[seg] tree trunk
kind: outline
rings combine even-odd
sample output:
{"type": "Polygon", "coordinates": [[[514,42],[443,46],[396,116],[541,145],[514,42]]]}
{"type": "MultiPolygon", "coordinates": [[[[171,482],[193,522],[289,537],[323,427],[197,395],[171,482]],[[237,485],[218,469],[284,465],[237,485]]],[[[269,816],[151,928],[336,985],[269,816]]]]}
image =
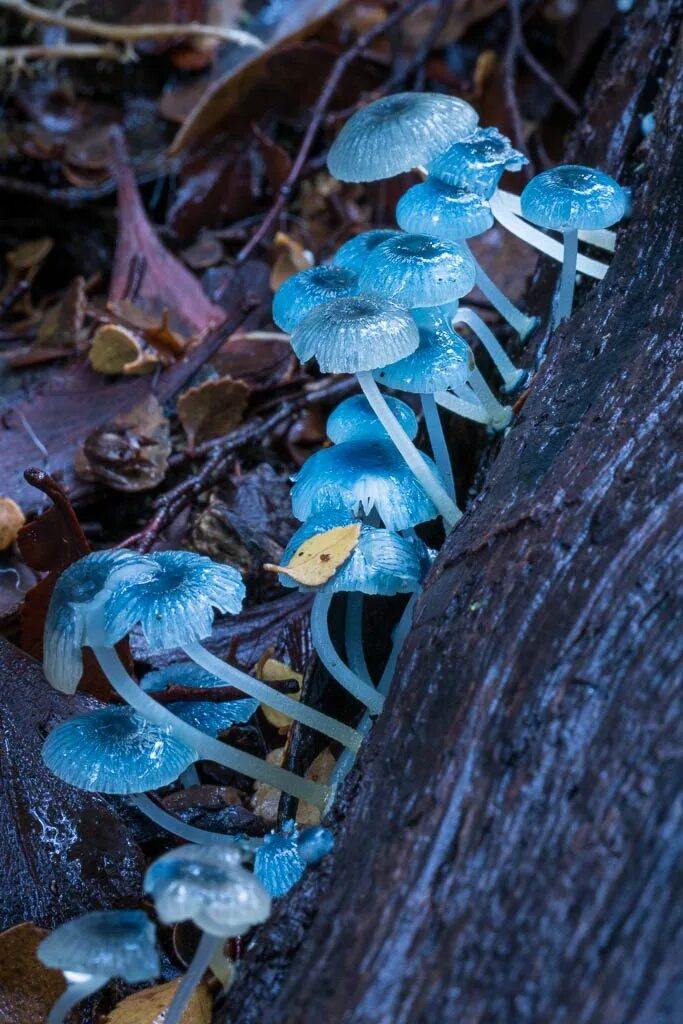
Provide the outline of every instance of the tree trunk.
{"type": "Polygon", "coordinates": [[[676,717],[676,674],[682,652],[674,586],[681,531],[676,434],[681,388],[675,365],[681,353],[683,207],[680,52],[675,50],[681,4],[642,2],[619,28],[601,67],[570,159],[596,164],[634,185],[634,215],[621,232],[611,271],[550,341],[522,414],[503,443],[476,502],[449,538],[429,578],[390,698],[337,813],[346,817],[332,865],[309,876],[256,939],[220,1017],[225,1022],[272,1024],[649,1024],[673,1020],[677,976],[680,1008],[683,910],[674,897],[681,862],[680,771],[681,736],[676,717]],[[640,117],[654,107],[656,131],[640,145],[640,117]]]}

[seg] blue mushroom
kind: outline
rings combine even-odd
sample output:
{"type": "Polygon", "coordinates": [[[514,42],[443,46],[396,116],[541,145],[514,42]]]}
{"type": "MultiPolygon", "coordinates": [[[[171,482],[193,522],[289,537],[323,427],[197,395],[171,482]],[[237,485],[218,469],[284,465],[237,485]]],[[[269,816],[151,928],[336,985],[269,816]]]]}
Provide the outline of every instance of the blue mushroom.
{"type": "MultiPolygon", "coordinates": [[[[340,403],[328,418],[326,429],[328,438],[335,444],[350,440],[388,440],[387,430],[381,423],[364,395],[354,395],[340,403]]],[[[387,397],[387,404],[402,428],[411,440],[415,439],[418,429],[417,419],[412,409],[405,403],[395,398],[387,397]]]]}
{"type": "Polygon", "coordinates": [[[281,285],[274,298],[272,310],[274,324],[290,334],[294,329],[314,308],[334,299],[352,296],[358,294],[358,277],[352,270],[337,266],[318,266],[300,272],[291,277],[281,285]]]}
{"type": "Polygon", "coordinates": [[[268,918],[271,907],[270,896],[253,874],[244,868],[240,851],[235,847],[211,845],[183,846],[163,855],[150,866],[145,877],[144,890],[153,900],[160,921],[170,924],[190,919],[203,933],[194,957],[176,992],[165,1017],[165,1024],[179,1024],[187,1004],[214,956],[219,954],[228,938],[242,935],[268,918]]]}
{"type": "MultiPolygon", "coordinates": [[[[219,702],[196,700],[173,701],[166,706],[178,717],[205,733],[216,735],[228,729],[234,724],[240,724],[249,720],[258,708],[258,701],[250,699],[219,702]]],[[[165,692],[172,685],[208,689],[225,685],[220,679],[204,670],[194,663],[174,663],[163,668],[146,674],[141,683],[143,689],[149,693],[165,692]]]]}
{"type": "Polygon", "coordinates": [[[299,835],[295,821],[287,821],[280,832],[273,833],[265,837],[254,858],[254,875],[272,898],[278,898],[288,893],[304,874],[306,863],[301,856],[298,839],[299,835]]]}
{"type": "Polygon", "coordinates": [[[298,843],[299,855],[306,865],[312,865],[319,862],[331,853],[334,847],[334,838],[330,829],[322,826],[311,826],[301,831],[298,837],[298,843]]]}
{"type": "Polygon", "coordinates": [[[458,142],[429,162],[427,168],[431,176],[454,188],[471,190],[488,199],[493,195],[504,172],[521,170],[529,161],[523,154],[512,147],[510,140],[497,129],[491,127],[477,129],[468,139],[458,142]]]}
{"type": "Polygon", "coordinates": [[[444,241],[424,234],[400,234],[378,245],[369,256],[360,275],[361,288],[373,291],[395,302],[411,308],[439,306],[457,300],[471,291],[475,283],[475,265],[470,253],[462,244],[444,241]]]}
{"type": "Polygon", "coordinates": [[[37,953],[38,958],[45,966],[62,971],[69,985],[53,1006],[47,1020],[47,1024],[62,1024],[74,1007],[114,978],[121,978],[131,984],[149,981],[159,976],[161,969],[154,928],[146,914],[140,911],[94,911],[61,925],[40,943],[37,953]]]}
{"type": "Polygon", "coordinates": [[[332,259],[332,265],[345,268],[359,275],[369,254],[379,244],[399,233],[394,229],[374,229],[360,234],[350,239],[339,248],[332,259]]]}
{"type": "Polygon", "coordinates": [[[430,93],[400,93],[374,101],[354,114],[343,127],[330,149],[327,162],[331,174],[343,181],[370,181],[388,178],[428,162],[457,141],[468,137],[477,126],[478,116],[471,106],[458,98],[430,93]]]}

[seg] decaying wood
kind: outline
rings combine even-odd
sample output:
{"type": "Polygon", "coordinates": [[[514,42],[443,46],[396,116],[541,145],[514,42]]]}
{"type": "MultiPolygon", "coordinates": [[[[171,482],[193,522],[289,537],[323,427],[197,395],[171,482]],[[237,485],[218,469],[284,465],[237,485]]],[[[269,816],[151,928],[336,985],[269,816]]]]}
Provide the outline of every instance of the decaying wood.
{"type": "Polygon", "coordinates": [[[676,561],[680,559],[680,377],[682,296],[683,148],[677,124],[681,103],[680,3],[639,3],[614,38],[598,75],[571,158],[596,163],[635,185],[634,214],[621,233],[611,271],[552,338],[519,420],[505,440],[480,496],[449,539],[428,581],[387,707],[343,796],[335,863],[308,877],[257,937],[219,1019],[240,1024],[498,1024],[650,1024],[673,1021],[681,999],[680,814],[680,605],[675,604],[676,561]],[[644,144],[639,139],[640,118],[654,106],[656,131],[644,144]]]}

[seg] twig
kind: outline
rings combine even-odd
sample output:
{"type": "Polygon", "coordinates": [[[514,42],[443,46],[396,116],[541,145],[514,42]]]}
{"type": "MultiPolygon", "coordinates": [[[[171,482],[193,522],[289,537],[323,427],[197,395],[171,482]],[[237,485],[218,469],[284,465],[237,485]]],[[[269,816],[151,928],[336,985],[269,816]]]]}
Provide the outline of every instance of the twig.
{"type": "Polygon", "coordinates": [[[21,70],[29,62],[42,61],[53,61],[65,59],[72,60],[107,60],[119,62],[125,62],[131,59],[131,52],[114,44],[78,43],[65,43],[56,45],[36,45],[0,47],[0,65],[9,64],[14,64],[17,70],[21,70]]]}
{"type": "Polygon", "coordinates": [[[401,3],[392,15],[357,38],[355,43],[337,58],[313,109],[311,118],[298,152],[287,177],[280,187],[277,197],[266,216],[250,239],[238,253],[236,259],[238,263],[244,262],[266,237],[275,224],[286,204],[306,162],[313,143],[322,124],[326,110],[339,83],[347,67],[377,38],[384,34],[415,10],[424,5],[428,0],[409,0],[409,3],[401,3]]]}
{"type": "Polygon", "coordinates": [[[252,34],[238,29],[207,25],[202,23],[123,25],[96,21],[86,17],[74,17],[57,12],[47,10],[26,0],[0,0],[0,8],[8,10],[29,21],[60,27],[79,35],[90,36],[107,39],[113,42],[130,43],[147,39],[182,38],[190,36],[202,36],[236,43],[240,45],[263,48],[263,42],[252,34]]]}
{"type": "MultiPolygon", "coordinates": [[[[154,700],[164,705],[181,701],[199,701],[209,703],[225,703],[245,699],[245,693],[235,686],[197,687],[171,683],[166,689],[159,691],[146,691],[154,700]]],[[[288,694],[298,692],[299,688],[298,684],[294,679],[281,681],[263,681],[277,692],[288,694]]],[[[125,703],[115,696],[111,699],[113,703],[125,703]]]]}
{"type": "Polygon", "coordinates": [[[508,0],[508,8],[510,16],[510,33],[503,63],[503,86],[506,106],[511,120],[513,140],[516,148],[528,156],[528,152],[525,140],[523,122],[516,95],[516,76],[517,62],[521,51],[522,39],[522,30],[519,0],[508,0]]]}

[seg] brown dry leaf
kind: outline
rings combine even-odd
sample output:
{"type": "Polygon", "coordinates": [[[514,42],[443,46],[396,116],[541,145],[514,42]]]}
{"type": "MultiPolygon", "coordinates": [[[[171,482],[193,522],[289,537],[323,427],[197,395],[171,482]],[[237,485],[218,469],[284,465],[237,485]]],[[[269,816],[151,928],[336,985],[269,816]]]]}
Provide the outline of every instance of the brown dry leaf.
{"type": "MultiPolygon", "coordinates": [[[[181,979],[175,980],[135,992],[123,999],[105,1019],[104,1024],[163,1024],[165,1013],[174,996],[181,979]]],[[[212,1001],[207,984],[203,982],[195,989],[181,1018],[181,1024],[210,1024],[212,1013],[212,1001]]]]}
{"type": "Polygon", "coordinates": [[[77,276],[70,284],[60,301],[45,311],[38,329],[37,344],[41,346],[48,346],[52,348],[73,348],[78,343],[85,313],[86,285],[83,277],[77,276]]]}
{"type": "Polygon", "coordinates": [[[189,389],[177,400],[178,415],[191,445],[226,435],[241,421],[249,396],[250,390],[244,382],[226,376],[215,380],[208,380],[197,386],[189,389]]]}
{"type": "Polygon", "coordinates": [[[91,432],[76,453],[75,466],[78,475],[87,480],[100,482],[116,490],[132,493],[147,490],[156,486],[162,481],[166,473],[171,449],[169,423],[156,397],[150,395],[130,410],[116,417],[111,424],[91,432]]]}
{"type": "MultiPolygon", "coordinates": [[[[252,811],[270,825],[276,825],[281,791],[263,783],[255,783],[252,799],[252,811]]],[[[328,781],[336,764],[336,760],[327,746],[316,757],[305,774],[305,778],[325,785],[328,781]]],[[[305,801],[300,801],[296,817],[297,824],[301,827],[320,824],[321,812],[317,807],[305,801]]],[[[285,746],[270,752],[266,759],[269,763],[282,767],[285,755],[285,746]]]]}
{"type": "Polygon", "coordinates": [[[158,366],[159,360],[156,355],[144,351],[139,341],[133,333],[116,324],[108,323],[99,327],[94,336],[89,354],[90,364],[95,371],[108,375],[149,373],[158,366]]]}
{"type": "MultiPolygon", "coordinates": [[[[0,292],[0,300],[9,295],[21,281],[25,281],[30,285],[39,271],[44,261],[51,251],[54,245],[53,239],[46,237],[25,242],[6,254],[7,271],[4,284],[0,292]]],[[[32,308],[29,294],[26,294],[14,305],[29,314],[32,308]]]]}
{"type": "MultiPolygon", "coordinates": [[[[273,825],[277,822],[278,809],[281,791],[265,783],[257,782],[254,786],[251,808],[254,813],[269,825],[273,825]]],[[[285,747],[273,749],[266,757],[267,763],[282,767],[284,761],[285,747]]]]}
{"type": "Polygon", "coordinates": [[[304,249],[302,245],[283,232],[278,232],[275,236],[274,240],[277,256],[271,272],[269,281],[271,290],[275,293],[285,281],[300,271],[310,268],[313,264],[313,257],[310,251],[304,249]]]}
{"type": "MultiPolygon", "coordinates": [[[[265,682],[276,682],[293,680],[297,682],[300,688],[304,678],[302,674],[296,671],[286,664],[271,657],[267,657],[255,665],[255,674],[258,679],[265,682]]],[[[280,731],[286,733],[291,726],[292,718],[263,704],[261,710],[268,722],[280,731]]],[[[290,695],[295,701],[300,699],[300,690],[290,695]]]]}
{"type": "Polygon", "coordinates": [[[474,71],[473,92],[474,97],[479,98],[483,95],[485,88],[495,72],[498,64],[498,57],[494,50],[488,49],[481,52],[477,58],[474,71]]]}
{"type": "Polygon", "coordinates": [[[318,586],[328,581],[336,571],[349,557],[357,545],[360,535],[360,523],[353,523],[348,525],[334,528],[323,533],[317,534],[306,541],[295,551],[286,567],[278,566],[267,563],[263,568],[269,571],[282,573],[299,583],[308,586],[318,586]]]}
{"type": "Polygon", "coordinates": [[[37,947],[48,932],[31,923],[22,923],[0,933],[0,1020],[9,1024],[36,1024],[45,1020],[51,1006],[66,988],[62,972],[46,968],[36,957],[37,947]]]}
{"type": "Polygon", "coordinates": [[[8,497],[0,497],[0,551],[5,551],[14,543],[21,528],[25,522],[25,518],[21,509],[14,500],[8,497]]]}
{"type": "MultiPolygon", "coordinates": [[[[324,785],[328,783],[336,764],[336,760],[329,747],[325,747],[316,757],[305,774],[305,778],[324,785]]],[[[302,800],[298,807],[296,818],[297,823],[301,828],[321,824],[321,811],[315,806],[302,800]]]]}

